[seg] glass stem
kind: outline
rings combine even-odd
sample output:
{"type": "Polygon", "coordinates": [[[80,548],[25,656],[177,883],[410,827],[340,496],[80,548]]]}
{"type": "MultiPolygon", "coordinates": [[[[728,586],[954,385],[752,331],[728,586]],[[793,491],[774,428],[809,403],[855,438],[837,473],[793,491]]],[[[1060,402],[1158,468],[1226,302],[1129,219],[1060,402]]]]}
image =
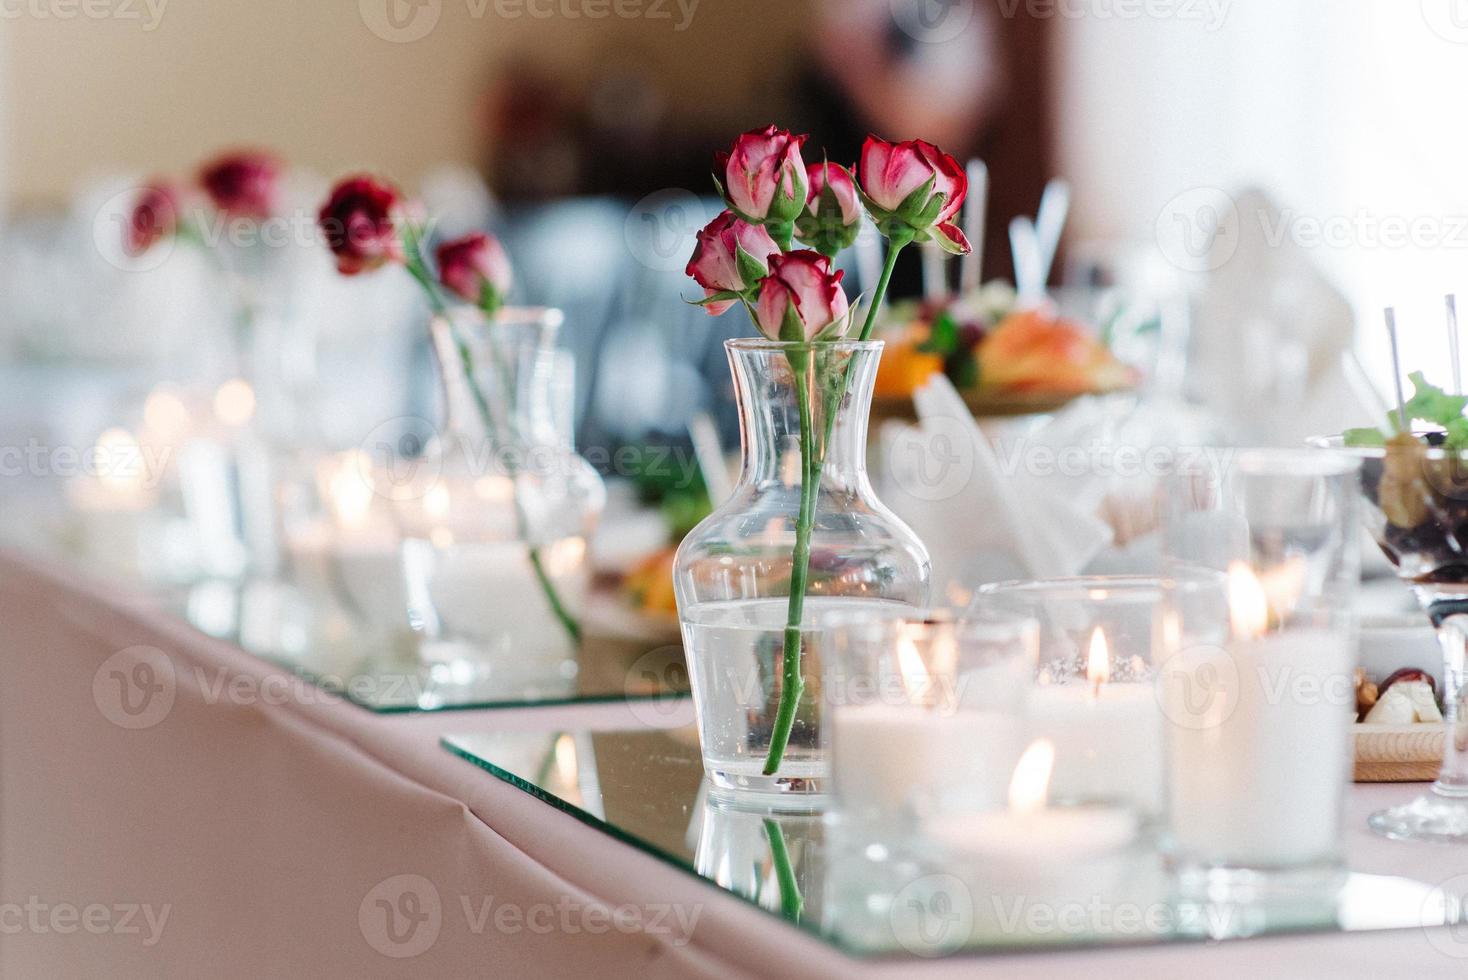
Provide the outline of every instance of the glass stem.
{"type": "Polygon", "coordinates": [[[1468,797],[1468,713],[1465,709],[1464,698],[1468,688],[1464,683],[1465,662],[1468,658],[1468,614],[1459,613],[1445,617],[1438,626],[1438,638],[1442,650],[1444,667],[1442,681],[1443,711],[1446,730],[1442,768],[1432,790],[1438,795],[1456,798],[1468,797]]]}
{"type": "Polygon", "coordinates": [[[804,686],[801,664],[801,624],[808,575],[812,527],[821,467],[816,458],[808,373],[811,362],[811,351],[793,350],[787,355],[793,372],[799,420],[802,472],[800,505],[796,523],[796,539],[793,553],[787,617],[783,642],[781,692],[763,775],[775,775],[780,765],[789,739],[804,686]]]}

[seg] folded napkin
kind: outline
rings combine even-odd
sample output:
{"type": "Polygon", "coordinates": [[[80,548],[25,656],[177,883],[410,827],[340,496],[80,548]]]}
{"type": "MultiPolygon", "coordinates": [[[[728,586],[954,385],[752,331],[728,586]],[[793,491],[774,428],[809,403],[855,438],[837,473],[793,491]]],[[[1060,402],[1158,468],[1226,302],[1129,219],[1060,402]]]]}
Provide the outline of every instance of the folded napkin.
{"type": "Polygon", "coordinates": [[[1001,458],[950,381],[940,374],[930,379],[913,396],[919,420],[917,427],[891,423],[882,430],[885,468],[881,498],[921,537],[932,555],[935,596],[1007,579],[1068,576],[1078,574],[1112,539],[1112,530],[1097,516],[1092,496],[1053,478],[1046,467],[1032,466],[1031,451],[1039,445],[1022,440],[1001,458]]]}

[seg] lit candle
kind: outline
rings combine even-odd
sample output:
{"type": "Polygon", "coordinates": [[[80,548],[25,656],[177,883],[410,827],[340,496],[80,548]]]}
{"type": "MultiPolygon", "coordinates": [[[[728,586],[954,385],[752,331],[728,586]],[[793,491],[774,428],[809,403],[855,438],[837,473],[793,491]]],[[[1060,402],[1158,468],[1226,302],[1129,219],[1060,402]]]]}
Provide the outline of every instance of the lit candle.
{"type": "Polygon", "coordinates": [[[993,678],[954,674],[956,652],[950,635],[937,640],[926,662],[911,638],[899,638],[894,653],[901,685],[876,703],[839,704],[831,708],[833,785],[840,807],[848,813],[864,813],[875,819],[901,817],[916,803],[960,802],[969,806],[993,806],[1002,799],[1004,777],[1019,752],[1023,737],[1022,704],[1012,704],[1006,709],[979,709],[959,706],[959,686],[1005,686],[1007,665],[992,666],[993,678]]]}
{"type": "Polygon", "coordinates": [[[1098,626],[1090,633],[1085,683],[1039,684],[1034,691],[1031,733],[1052,740],[1056,749],[1056,763],[1050,793],[1057,798],[1078,801],[1105,800],[1133,805],[1146,814],[1160,811],[1163,767],[1162,715],[1151,684],[1139,682],[1112,682],[1112,658],[1104,631],[1098,626]]]}
{"type": "Polygon", "coordinates": [[[1209,863],[1251,866],[1288,865],[1331,859],[1339,837],[1340,805],[1349,770],[1349,737],[1354,697],[1351,675],[1354,661],[1346,630],[1311,626],[1270,629],[1297,600],[1299,579],[1293,572],[1259,577],[1242,561],[1228,568],[1226,585],[1231,638],[1226,646],[1208,645],[1165,652],[1161,683],[1169,719],[1170,811],[1178,851],[1209,863]]]}
{"type": "Polygon", "coordinates": [[[927,838],[968,857],[980,859],[987,872],[999,879],[1031,877],[1052,867],[1071,869],[1079,862],[1117,852],[1135,840],[1138,827],[1135,815],[1122,808],[1106,806],[1049,807],[1050,781],[1057,758],[1057,746],[1048,739],[1038,739],[1027,747],[1016,765],[1009,785],[1008,808],[970,814],[945,815],[924,823],[927,838]]]}

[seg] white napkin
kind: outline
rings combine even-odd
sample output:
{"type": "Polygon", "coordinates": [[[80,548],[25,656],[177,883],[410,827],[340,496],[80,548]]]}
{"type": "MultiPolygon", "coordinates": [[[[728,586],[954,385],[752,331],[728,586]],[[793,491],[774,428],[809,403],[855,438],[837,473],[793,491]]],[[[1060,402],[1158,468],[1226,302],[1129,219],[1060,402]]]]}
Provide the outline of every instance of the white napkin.
{"type": "Polygon", "coordinates": [[[1309,436],[1339,432],[1352,425],[1380,424],[1352,393],[1341,368],[1341,355],[1353,345],[1354,315],[1349,301],[1321,271],[1307,248],[1277,230],[1288,227],[1289,214],[1261,189],[1247,188],[1233,194],[1232,210],[1213,241],[1206,278],[1196,308],[1188,370],[1189,386],[1238,444],[1298,446],[1309,436]]]}
{"type": "Polygon", "coordinates": [[[885,468],[882,499],[913,528],[930,550],[936,596],[1004,579],[1077,575],[1112,539],[1111,529],[1095,515],[1090,494],[1070,494],[1052,478],[1041,477],[1028,465],[1025,447],[1002,460],[947,377],[936,375],[913,395],[919,419],[917,427],[890,425],[883,430],[885,468]]]}

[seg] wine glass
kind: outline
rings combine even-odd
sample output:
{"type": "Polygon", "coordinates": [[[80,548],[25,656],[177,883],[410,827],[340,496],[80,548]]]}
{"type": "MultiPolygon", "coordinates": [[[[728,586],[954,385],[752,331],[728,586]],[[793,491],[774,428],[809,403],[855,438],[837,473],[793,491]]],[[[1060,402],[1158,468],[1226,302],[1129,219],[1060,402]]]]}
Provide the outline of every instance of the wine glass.
{"type": "Polygon", "coordinates": [[[1391,838],[1468,844],[1468,713],[1465,709],[1464,659],[1468,649],[1468,454],[1433,448],[1427,434],[1394,437],[1385,447],[1344,447],[1340,436],[1310,440],[1317,447],[1348,452],[1361,458],[1360,483],[1366,505],[1362,510],[1369,531],[1432,621],[1443,655],[1442,698],[1446,730],[1442,768],[1431,790],[1411,802],[1372,814],[1367,823],[1374,831],[1391,838]]]}

